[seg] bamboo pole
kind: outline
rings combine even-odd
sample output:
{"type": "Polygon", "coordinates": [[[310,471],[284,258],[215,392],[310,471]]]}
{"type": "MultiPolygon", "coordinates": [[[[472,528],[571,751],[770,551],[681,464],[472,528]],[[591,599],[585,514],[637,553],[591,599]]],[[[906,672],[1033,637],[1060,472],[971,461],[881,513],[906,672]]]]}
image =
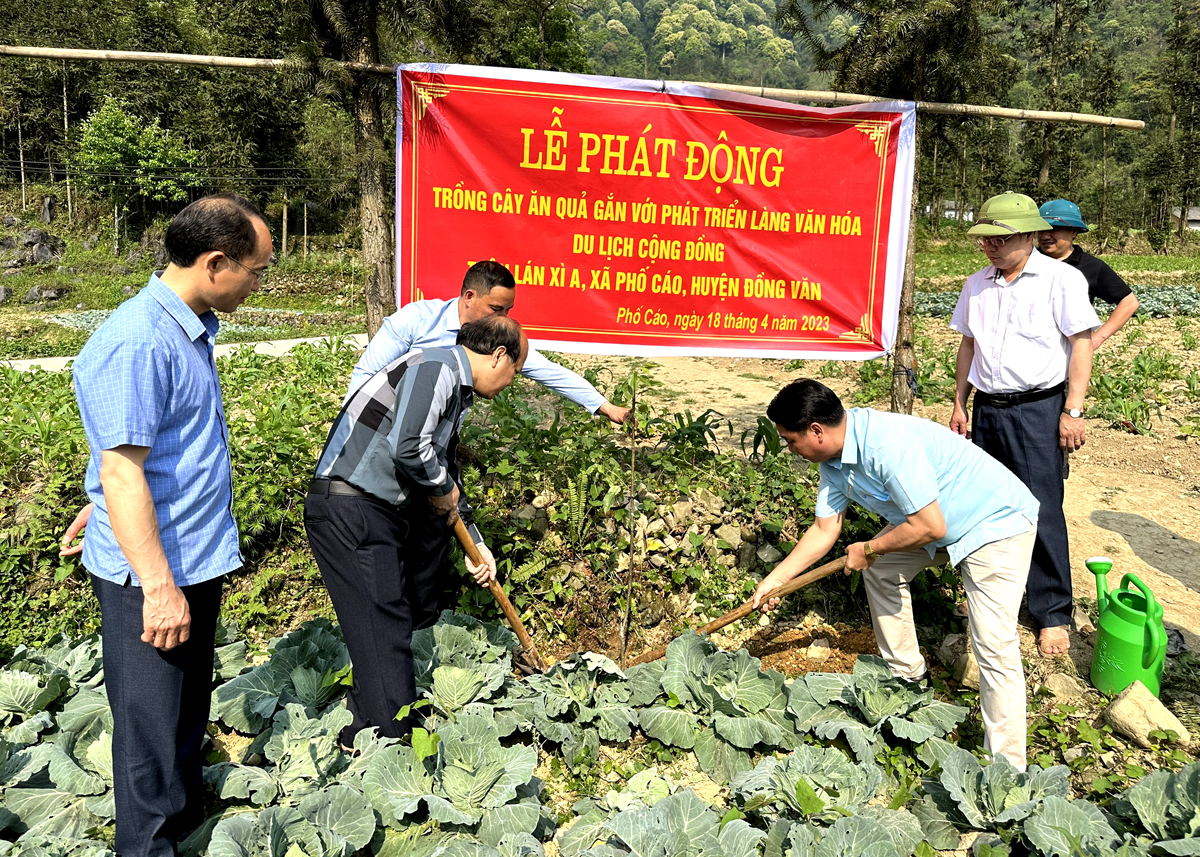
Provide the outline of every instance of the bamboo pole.
{"type": "MultiPolygon", "coordinates": [[[[73,49],[0,45],[0,55],[21,57],[108,62],[125,62],[206,66],[213,67],[249,69],[277,69],[296,65],[293,61],[274,58],[251,58],[169,53],[73,49]]],[[[387,64],[352,62],[340,62],[339,65],[348,70],[391,75],[395,75],[395,66],[387,64]]]]}
{"type": "MultiPolygon", "coordinates": [[[[75,49],[0,45],[0,55],[63,60],[176,64],[248,69],[280,69],[294,65],[293,61],[273,58],[252,58],[166,53],[75,49]]],[[[1024,121],[1057,122],[1143,130],[1146,124],[1139,120],[1069,112],[1028,110],[981,105],[951,104],[932,102],[916,102],[918,111],[948,115],[987,116],[1024,121]]],[[[882,97],[833,91],[797,90],[704,82],[696,82],[692,85],[791,102],[816,102],[838,104],[864,104],[896,100],[882,97]]],[[[348,70],[374,74],[396,75],[396,67],[388,64],[343,61],[338,64],[348,70]]]]}

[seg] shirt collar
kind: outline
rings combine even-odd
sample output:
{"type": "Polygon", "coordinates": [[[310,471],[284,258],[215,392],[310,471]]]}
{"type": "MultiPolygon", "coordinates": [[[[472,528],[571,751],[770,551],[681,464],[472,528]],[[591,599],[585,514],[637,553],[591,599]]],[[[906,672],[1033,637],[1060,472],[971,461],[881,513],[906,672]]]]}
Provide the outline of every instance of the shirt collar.
{"type": "Polygon", "coordinates": [[[860,447],[857,429],[857,423],[854,410],[845,410],[846,429],[843,448],[839,457],[840,461],[843,465],[852,465],[860,463],[860,447]]]}
{"type": "Polygon", "coordinates": [[[991,279],[1002,285],[1012,285],[1026,275],[1037,276],[1045,271],[1047,262],[1052,260],[1040,252],[1035,245],[1032,250],[1029,258],[1019,275],[1011,281],[1006,281],[1001,271],[996,266],[991,266],[991,279]]]}
{"type": "Polygon", "coordinates": [[[445,329],[449,331],[456,332],[460,330],[462,326],[460,319],[460,298],[456,298],[449,301],[447,307],[448,311],[446,320],[445,329]]]}
{"type": "Polygon", "coordinates": [[[458,364],[461,386],[469,390],[473,393],[473,377],[469,360],[466,354],[464,347],[460,345],[455,345],[450,350],[455,357],[458,364]]]}
{"type": "Polygon", "coordinates": [[[219,322],[215,314],[210,310],[197,316],[178,295],[158,277],[163,271],[156,271],[151,275],[147,288],[150,293],[179,325],[190,340],[194,342],[206,333],[210,340],[214,340],[219,328],[219,322]]]}

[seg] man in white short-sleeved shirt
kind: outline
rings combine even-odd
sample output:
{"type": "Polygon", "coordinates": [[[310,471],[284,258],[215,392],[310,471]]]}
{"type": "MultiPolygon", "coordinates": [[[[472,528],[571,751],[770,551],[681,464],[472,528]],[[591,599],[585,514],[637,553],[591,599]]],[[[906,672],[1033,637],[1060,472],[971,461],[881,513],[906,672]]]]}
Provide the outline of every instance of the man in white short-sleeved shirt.
{"type": "Polygon", "coordinates": [[[956,360],[957,385],[951,429],[970,438],[1018,476],[1040,502],[1037,533],[1026,590],[1031,614],[1039,631],[1039,646],[1044,654],[1060,654],[1069,648],[1068,626],[1072,607],[1070,558],[1063,505],[1066,456],[1085,442],[1084,401],[1092,366],[1092,331],[1101,325],[1089,299],[1086,278],[1076,269],[1036,251],[1037,233],[1050,228],[1031,198],[1011,192],[989,198],[969,234],[977,236],[990,264],[967,279],[949,326],[963,335],[956,360]],[[967,399],[975,388],[973,427],[967,413],[967,399]]]}

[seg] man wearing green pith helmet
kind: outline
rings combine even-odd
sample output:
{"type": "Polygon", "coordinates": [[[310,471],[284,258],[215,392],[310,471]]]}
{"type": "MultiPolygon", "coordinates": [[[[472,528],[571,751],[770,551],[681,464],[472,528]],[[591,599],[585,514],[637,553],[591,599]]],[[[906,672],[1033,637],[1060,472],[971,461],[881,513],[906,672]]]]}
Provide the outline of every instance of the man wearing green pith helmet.
{"type": "Polygon", "coordinates": [[[1098,299],[1115,306],[1109,317],[1092,335],[1093,350],[1097,349],[1132,317],[1139,305],[1138,299],[1123,279],[1104,262],[1073,243],[1076,236],[1089,231],[1077,204],[1064,199],[1055,199],[1041,205],[1038,212],[1052,228],[1038,234],[1038,247],[1042,253],[1077,268],[1087,280],[1089,297],[1093,302],[1098,299]]]}
{"type": "Polygon", "coordinates": [[[990,263],[967,279],[949,325],[963,335],[956,360],[956,394],[950,429],[968,437],[1012,471],[1040,502],[1036,539],[1026,589],[1029,607],[1039,631],[1039,647],[1044,654],[1061,654],[1069,648],[1068,626],[1071,618],[1072,596],[1069,550],[1063,506],[1065,454],[1082,446],[1085,439],[1083,408],[1092,366],[1092,332],[1101,325],[1089,299],[1086,280],[1079,270],[1037,251],[1037,234],[1051,228],[1030,197],[1010,192],[987,199],[970,231],[990,263]],[[971,418],[967,413],[967,401],[973,387],[976,391],[971,418]]]}

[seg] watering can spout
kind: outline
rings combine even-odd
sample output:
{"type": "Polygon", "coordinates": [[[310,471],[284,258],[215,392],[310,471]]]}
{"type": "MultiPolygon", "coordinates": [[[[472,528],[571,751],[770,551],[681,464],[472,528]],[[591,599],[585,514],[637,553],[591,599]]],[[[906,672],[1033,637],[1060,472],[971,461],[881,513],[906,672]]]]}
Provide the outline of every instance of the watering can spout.
{"type": "Polygon", "coordinates": [[[1087,560],[1085,564],[1089,571],[1096,575],[1097,589],[1097,601],[1099,613],[1104,613],[1109,605],[1109,599],[1106,575],[1112,568],[1114,562],[1107,557],[1095,556],[1087,560]]]}

